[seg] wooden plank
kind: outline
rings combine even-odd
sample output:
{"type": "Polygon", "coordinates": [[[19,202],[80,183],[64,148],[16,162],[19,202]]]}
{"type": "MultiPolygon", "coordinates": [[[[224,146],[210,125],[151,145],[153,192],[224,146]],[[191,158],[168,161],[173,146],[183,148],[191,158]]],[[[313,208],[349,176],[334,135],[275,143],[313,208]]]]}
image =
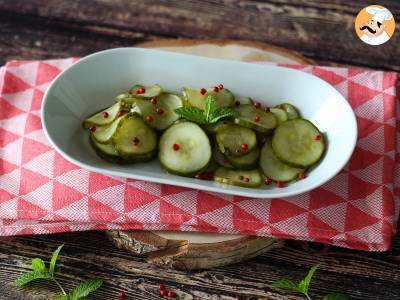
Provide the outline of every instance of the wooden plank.
{"type": "Polygon", "coordinates": [[[76,25],[66,24],[54,21],[48,22],[38,18],[24,17],[23,18],[8,14],[0,16],[0,65],[9,60],[16,59],[26,59],[30,60],[39,59],[62,58],[74,56],[84,56],[94,52],[114,47],[119,47],[130,46],[145,39],[152,39],[154,36],[145,35],[141,33],[131,32],[124,37],[96,32],[94,27],[86,31],[77,30],[76,25]]]}
{"type": "Polygon", "coordinates": [[[38,256],[48,261],[52,252],[60,243],[65,243],[59,262],[60,281],[69,289],[78,281],[91,277],[98,276],[105,280],[105,285],[94,299],[115,299],[116,292],[125,290],[128,299],[159,299],[157,285],[162,282],[172,288],[180,295],[180,299],[190,299],[194,295],[209,299],[229,299],[238,295],[249,297],[268,297],[268,299],[304,299],[292,293],[274,289],[271,285],[272,281],[283,278],[302,278],[312,264],[320,262],[321,266],[310,289],[314,299],[321,299],[324,294],[335,291],[347,292],[355,299],[371,299],[390,300],[397,299],[400,294],[400,269],[399,262],[400,238],[396,239],[391,250],[386,253],[370,253],[346,250],[334,247],[325,252],[316,252],[311,249],[303,249],[302,242],[289,241],[284,248],[272,250],[258,257],[236,265],[215,268],[211,270],[191,272],[161,269],[146,263],[145,258],[136,257],[113,246],[101,232],[86,232],[40,236],[0,237],[0,286],[1,290],[0,299],[48,299],[50,294],[46,292],[50,286],[34,285],[22,290],[16,289],[11,286],[13,280],[21,273],[29,268],[31,258],[38,256]],[[44,297],[30,298],[26,295],[39,295],[44,297]]]}
{"type": "MultiPolygon", "coordinates": [[[[348,64],[400,71],[400,34],[395,34],[391,41],[378,47],[369,46],[361,42],[355,34],[353,26],[354,18],[359,10],[366,5],[365,1],[338,1],[332,2],[314,0],[306,1],[302,0],[250,1],[235,0],[215,1],[188,1],[172,0],[168,1],[154,0],[141,1],[137,0],[94,0],[90,1],[76,0],[67,2],[60,0],[33,0],[28,2],[23,0],[0,0],[0,17],[6,13],[11,13],[22,19],[26,16],[36,17],[45,22],[60,21],[59,26],[68,27],[75,24],[76,29],[85,32],[100,33],[111,36],[125,36],[131,31],[173,37],[208,38],[225,38],[261,41],[296,50],[313,59],[321,59],[348,64]]],[[[384,3],[395,15],[400,13],[400,5],[398,1],[391,0],[384,3]]],[[[400,30],[399,21],[396,28],[400,30]]]]}

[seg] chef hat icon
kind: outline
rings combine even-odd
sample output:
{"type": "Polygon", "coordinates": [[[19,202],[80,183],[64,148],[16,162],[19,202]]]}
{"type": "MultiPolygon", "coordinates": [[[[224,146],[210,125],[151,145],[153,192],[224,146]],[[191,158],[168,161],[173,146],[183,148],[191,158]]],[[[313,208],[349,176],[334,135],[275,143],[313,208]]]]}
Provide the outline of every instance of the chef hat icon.
{"type": "Polygon", "coordinates": [[[384,8],[368,7],[367,6],[366,10],[368,13],[372,15],[371,21],[372,20],[378,22],[382,24],[385,20],[389,20],[393,17],[391,13],[388,9],[384,8]]]}

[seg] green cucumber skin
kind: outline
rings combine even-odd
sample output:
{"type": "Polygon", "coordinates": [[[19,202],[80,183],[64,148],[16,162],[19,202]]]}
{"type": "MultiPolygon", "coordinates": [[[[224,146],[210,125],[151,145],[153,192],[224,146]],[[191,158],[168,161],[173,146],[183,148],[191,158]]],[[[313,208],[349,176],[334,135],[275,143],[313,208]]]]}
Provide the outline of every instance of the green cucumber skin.
{"type": "Polygon", "coordinates": [[[256,131],[263,133],[267,133],[276,128],[278,121],[276,117],[273,113],[255,109],[252,105],[240,105],[234,109],[237,111],[237,115],[234,119],[234,122],[239,125],[245,127],[250,128],[256,131]],[[264,125],[262,120],[260,123],[254,121],[255,116],[259,115],[263,121],[268,117],[271,124],[268,124],[267,128],[265,123],[264,125]]]}
{"type": "Polygon", "coordinates": [[[283,109],[277,108],[272,108],[271,107],[270,112],[273,113],[276,118],[278,122],[278,126],[284,122],[288,120],[288,116],[287,112],[283,109]],[[282,116],[281,114],[283,114],[283,118],[282,116]]]}
{"type": "Polygon", "coordinates": [[[149,87],[146,87],[142,85],[134,85],[130,90],[133,95],[135,95],[135,97],[145,99],[149,99],[153,97],[156,97],[162,93],[162,89],[160,85],[159,84],[155,84],[149,87]],[[139,88],[143,88],[145,89],[145,93],[141,94],[136,94],[136,92],[139,88]],[[155,92],[149,94],[148,91],[154,89],[154,88],[156,89],[156,93],[153,93],[155,92]]]}
{"type": "Polygon", "coordinates": [[[133,105],[135,105],[135,102],[136,98],[130,95],[122,94],[124,95],[120,95],[115,98],[115,102],[120,102],[121,104],[122,110],[125,112],[130,112],[133,105]]]}
{"type": "MultiPolygon", "coordinates": [[[[89,121],[88,120],[94,116],[109,109],[111,106],[99,110],[93,114],[88,118],[83,121],[82,124],[83,128],[87,129],[92,126],[105,126],[110,124],[117,119],[118,112],[115,116],[114,116],[111,118],[107,118],[108,122],[103,124],[99,124],[93,123],[89,121]]],[[[122,109],[122,105],[120,105],[119,110],[120,112],[122,109]]]]}
{"type": "Polygon", "coordinates": [[[220,183],[243,187],[252,188],[256,188],[261,186],[262,184],[262,177],[260,172],[258,169],[248,170],[247,171],[243,170],[233,170],[222,167],[220,167],[215,171],[214,176],[214,181],[220,183]],[[231,178],[227,178],[227,176],[220,175],[221,171],[223,173],[235,172],[239,174],[239,173],[243,172],[243,174],[246,174],[246,172],[255,172],[258,177],[256,182],[255,183],[247,182],[242,181],[238,179],[236,180],[231,178]]]}
{"type": "Polygon", "coordinates": [[[222,153],[217,145],[214,145],[213,148],[213,157],[217,164],[221,166],[227,168],[232,169],[234,168],[232,164],[231,164],[223,153],[222,153]]]}
{"type": "Polygon", "coordinates": [[[197,174],[200,173],[205,172],[208,168],[210,164],[210,160],[207,165],[195,171],[184,173],[186,172],[181,172],[170,169],[169,167],[162,163],[161,159],[160,161],[160,156],[158,156],[158,159],[162,168],[166,170],[168,173],[181,176],[188,177],[192,177],[197,174]]]}
{"type": "MultiPolygon", "coordinates": [[[[90,118],[90,117],[88,118],[83,121],[82,122],[82,126],[84,129],[88,129],[90,126],[95,125],[91,123],[86,121],[86,120],[90,118]]],[[[93,114],[90,116],[93,116],[107,109],[109,107],[102,109],[101,109],[97,111],[93,114]]]]}
{"type": "Polygon", "coordinates": [[[297,178],[299,173],[305,172],[305,169],[294,168],[285,164],[278,159],[274,154],[272,148],[271,141],[268,139],[261,149],[260,160],[260,168],[262,172],[266,177],[275,181],[289,182],[297,178]]]}
{"type": "Polygon", "coordinates": [[[135,157],[136,156],[145,155],[154,151],[157,149],[158,141],[156,132],[143,121],[141,116],[139,114],[135,113],[129,113],[125,115],[124,115],[121,120],[112,138],[112,141],[116,149],[120,154],[120,155],[126,159],[130,158],[134,159],[135,157]],[[144,126],[148,127],[148,128],[152,134],[156,141],[155,143],[155,147],[151,150],[145,153],[127,153],[118,147],[118,142],[117,140],[119,132],[125,120],[129,118],[134,118],[132,117],[137,117],[142,121],[144,126]]]}
{"type": "Polygon", "coordinates": [[[111,155],[113,154],[103,152],[100,148],[96,146],[96,141],[92,135],[90,135],[89,138],[91,146],[97,151],[95,152],[100,152],[104,155],[108,157],[119,158],[119,154],[117,155],[111,155]]]}
{"type": "Polygon", "coordinates": [[[133,157],[133,156],[128,158],[111,156],[104,153],[96,149],[95,149],[98,156],[104,160],[111,163],[123,165],[127,165],[131,164],[148,162],[154,159],[156,155],[156,151],[154,151],[146,156],[142,156],[133,157]]]}
{"type": "Polygon", "coordinates": [[[251,170],[257,168],[259,164],[260,150],[257,146],[256,148],[244,155],[240,157],[236,157],[228,155],[225,155],[226,158],[234,168],[236,168],[240,170],[251,170]],[[249,162],[241,161],[242,159],[246,159],[246,155],[248,157],[251,153],[252,152],[254,152],[254,151],[258,152],[256,154],[252,153],[253,154],[251,155],[256,155],[254,160],[249,162]]]}
{"type": "Polygon", "coordinates": [[[300,112],[299,111],[296,107],[289,103],[282,103],[274,107],[279,108],[285,110],[288,116],[288,120],[299,118],[301,118],[300,112]]]}
{"type": "Polygon", "coordinates": [[[143,119],[146,124],[158,131],[163,131],[169,127],[175,122],[179,120],[179,116],[173,111],[177,108],[182,107],[183,103],[182,98],[175,94],[165,93],[161,93],[157,98],[157,104],[153,105],[149,100],[145,99],[135,99],[134,104],[138,110],[136,111],[141,114],[143,119]],[[157,108],[160,108],[164,111],[162,115],[159,115],[155,112],[157,108]],[[147,114],[154,118],[150,124],[146,119],[147,114]]]}
{"type": "MultiPolygon", "coordinates": [[[[106,144],[111,143],[113,139],[113,135],[114,135],[119,125],[118,125],[113,134],[106,140],[100,140],[97,136],[96,138],[96,134],[98,131],[99,130],[95,130],[97,131],[91,134],[96,142],[100,144],[106,144]]],[[[123,117],[119,117],[112,123],[105,126],[109,126],[113,125],[114,122],[121,122],[121,121],[123,117]]],[[[96,128],[100,128],[104,126],[99,126],[96,128]]]]}
{"type": "Polygon", "coordinates": [[[281,161],[289,166],[294,168],[298,168],[307,169],[318,163],[323,157],[325,155],[326,149],[326,138],[312,122],[306,119],[301,118],[297,118],[295,119],[291,119],[284,123],[287,123],[293,121],[300,120],[305,121],[313,126],[321,136],[321,140],[319,141],[323,143],[323,148],[324,148],[320,156],[311,163],[306,165],[302,164],[297,164],[287,160],[280,155],[276,148],[276,144],[274,147],[274,138],[276,134],[276,129],[274,132],[272,139],[272,148],[275,156],[281,161]]]}
{"type": "Polygon", "coordinates": [[[235,106],[236,104],[236,102],[240,104],[238,105],[253,105],[254,103],[254,101],[249,97],[244,97],[240,98],[235,101],[235,106]]]}
{"type": "Polygon", "coordinates": [[[141,155],[129,156],[126,157],[121,155],[121,159],[122,158],[124,162],[131,164],[132,163],[136,163],[147,162],[153,160],[156,156],[157,152],[157,148],[149,153],[141,155]]]}
{"type": "Polygon", "coordinates": [[[207,96],[212,95],[215,97],[217,107],[226,107],[233,106],[234,102],[234,97],[231,91],[225,88],[218,92],[214,92],[212,88],[207,89],[207,92],[203,95],[200,94],[200,89],[195,89],[184,87],[183,86],[182,91],[185,105],[190,106],[196,107],[200,109],[204,109],[204,103],[207,96]]]}
{"type": "MultiPolygon", "coordinates": [[[[257,138],[254,131],[247,127],[240,126],[235,124],[228,127],[225,127],[221,128],[217,131],[216,138],[216,142],[219,149],[223,154],[228,154],[234,156],[241,156],[253,150],[257,145],[257,138]],[[252,136],[251,140],[253,140],[251,144],[247,143],[248,147],[246,153],[238,152],[240,153],[238,153],[234,151],[233,152],[227,147],[225,147],[224,143],[221,136],[224,130],[229,130],[229,127],[236,128],[242,128],[242,130],[244,130],[248,131],[248,135],[252,136]]],[[[240,151],[240,144],[238,148],[240,151]]]]}
{"type": "Polygon", "coordinates": [[[234,123],[232,119],[224,119],[223,121],[219,121],[215,123],[202,125],[202,128],[209,134],[214,134],[220,129],[226,126],[228,126],[234,124],[234,123]]]}

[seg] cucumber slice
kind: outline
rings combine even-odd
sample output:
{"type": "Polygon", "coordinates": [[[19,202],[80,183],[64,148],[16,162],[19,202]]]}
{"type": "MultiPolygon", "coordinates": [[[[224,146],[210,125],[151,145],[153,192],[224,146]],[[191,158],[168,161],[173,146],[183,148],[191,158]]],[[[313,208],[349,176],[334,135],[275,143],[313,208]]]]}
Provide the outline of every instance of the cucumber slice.
{"type": "Polygon", "coordinates": [[[104,126],[97,126],[95,132],[92,133],[93,138],[99,143],[103,144],[107,144],[111,142],[112,138],[115,133],[122,118],[123,117],[118,117],[115,121],[108,125],[104,126]]]}
{"type": "Polygon", "coordinates": [[[258,160],[260,156],[260,150],[257,146],[255,148],[246,154],[240,157],[236,156],[226,155],[226,159],[230,162],[231,165],[238,169],[243,170],[250,170],[258,167],[258,160]]]}
{"type": "Polygon", "coordinates": [[[216,138],[217,144],[220,150],[224,154],[228,154],[232,156],[241,156],[249,152],[255,148],[257,144],[257,139],[254,131],[248,128],[235,125],[231,125],[222,128],[218,130],[216,134],[216,138]],[[247,150],[243,151],[241,145],[243,144],[247,144],[247,150]]]}
{"type": "Polygon", "coordinates": [[[159,96],[161,94],[162,90],[161,86],[157,84],[154,85],[149,87],[145,87],[141,85],[135,85],[130,89],[130,93],[135,97],[140,98],[150,98],[159,96]],[[140,88],[144,88],[145,90],[145,92],[140,94],[137,94],[137,90],[140,88]]]}
{"type": "Polygon", "coordinates": [[[179,96],[172,94],[163,93],[157,97],[157,102],[154,106],[149,100],[139,99],[135,99],[135,102],[137,110],[143,117],[146,122],[152,127],[158,130],[164,130],[177,120],[179,119],[179,115],[174,112],[175,109],[182,106],[182,100],[179,96]],[[146,121],[146,116],[152,116],[152,121],[150,122],[146,121]]]}
{"type": "Polygon", "coordinates": [[[155,157],[157,153],[157,149],[154,149],[154,150],[148,153],[135,155],[126,157],[122,157],[124,163],[128,164],[133,163],[147,162],[151,160],[155,157]]]}
{"type": "Polygon", "coordinates": [[[276,127],[278,122],[276,118],[273,113],[269,112],[265,112],[260,108],[256,108],[252,105],[241,105],[235,108],[235,109],[239,115],[234,119],[236,124],[254,129],[254,130],[262,132],[267,132],[276,127]]]}
{"type": "Polygon", "coordinates": [[[213,95],[216,103],[216,107],[226,107],[234,105],[234,97],[232,93],[228,89],[224,88],[218,92],[214,92],[212,88],[208,89],[204,95],[201,94],[199,89],[194,89],[183,87],[182,91],[185,101],[192,106],[196,107],[200,109],[204,109],[205,100],[209,95],[213,95]]]}
{"type": "Polygon", "coordinates": [[[276,108],[279,108],[285,110],[287,114],[288,118],[288,119],[292,119],[299,118],[301,117],[299,112],[297,108],[294,106],[288,103],[283,103],[276,106],[276,108]]]}
{"type": "Polygon", "coordinates": [[[93,136],[92,134],[90,137],[90,139],[91,143],[96,150],[108,156],[117,157],[119,157],[119,154],[112,143],[104,144],[98,143],[93,136]]]}
{"type": "Polygon", "coordinates": [[[276,118],[278,122],[278,125],[288,120],[288,116],[286,111],[282,109],[278,108],[270,108],[270,112],[273,113],[276,118]]]}
{"type": "Polygon", "coordinates": [[[232,169],[234,168],[232,165],[225,156],[226,155],[222,154],[218,147],[219,146],[214,145],[213,150],[213,157],[217,164],[218,164],[224,167],[232,169]]]}
{"type": "Polygon", "coordinates": [[[281,181],[285,182],[293,180],[297,178],[298,174],[305,171],[305,169],[295,168],[289,166],[285,164],[278,160],[274,154],[272,148],[271,141],[272,140],[268,139],[262,148],[261,152],[260,161],[260,165],[261,169],[265,176],[273,180],[277,181],[281,181]]]}
{"type": "Polygon", "coordinates": [[[321,159],[325,149],[325,142],[324,137],[322,134],[314,124],[307,120],[298,118],[296,119],[289,120],[281,124],[275,131],[272,140],[272,145],[273,151],[277,158],[283,162],[293,167],[304,168],[310,167],[321,159]]]}
{"type": "Polygon", "coordinates": [[[190,176],[205,170],[210,162],[211,160],[211,149],[210,142],[205,132],[196,123],[188,122],[180,122],[169,127],[162,135],[160,139],[158,156],[161,164],[168,172],[180,175],[190,176]]]}
{"type": "Polygon", "coordinates": [[[131,95],[124,94],[120,94],[122,95],[119,95],[114,99],[117,104],[119,102],[121,105],[121,107],[124,112],[130,112],[133,105],[134,107],[136,98],[129,96],[131,95]]]}
{"type": "Polygon", "coordinates": [[[237,106],[244,105],[253,105],[254,103],[254,101],[249,97],[244,97],[240,98],[235,101],[235,105],[237,106]]]}
{"type": "Polygon", "coordinates": [[[98,156],[105,160],[109,162],[114,163],[121,165],[125,165],[135,163],[143,162],[147,162],[151,160],[155,157],[156,151],[153,151],[147,154],[139,155],[134,156],[127,158],[118,157],[105,154],[97,149],[96,150],[96,154],[97,152],[98,156]]]}
{"type": "Polygon", "coordinates": [[[84,121],[83,124],[85,128],[88,128],[94,125],[97,126],[104,126],[112,123],[117,117],[119,112],[122,108],[120,103],[118,102],[113,105],[112,106],[93,115],[84,121]],[[104,116],[106,115],[107,117],[104,116]]]}
{"type": "Polygon", "coordinates": [[[146,125],[141,116],[135,113],[130,113],[123,117],[119,123],[117,128],[112,138],[113,143],[116,149],[120,154],[122,156],[128,158],[134,156],[140,155],[147,154],[155,150],[157,146],[157,136],[153,129],[146,125]]]}
{"type": "Polygon", "coordinates": [[[243,170],[232,170],[222,167],[220,167],[215,171],[214,176],[214,181],[216,182],[228,184],[237,186],[246,187],[259,187],[262,182],[262,178],[260,173],[258,169],[245,171],[243,170]]]}

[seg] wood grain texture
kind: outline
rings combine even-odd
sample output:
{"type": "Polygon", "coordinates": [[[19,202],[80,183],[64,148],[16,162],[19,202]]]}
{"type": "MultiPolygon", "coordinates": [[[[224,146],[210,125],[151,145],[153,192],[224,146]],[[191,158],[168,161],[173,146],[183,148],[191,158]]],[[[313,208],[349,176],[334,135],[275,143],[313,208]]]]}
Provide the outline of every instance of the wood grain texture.
{"type": "Polygon", "coordinates": [[[40,236],[0,237],[0,299],[48,299],[52,294],[47,291],[58,291],[51,285],[32,285],[23,290],[11,287],[12,281],[30,266],[30,258],[40,257],[48,261],[53,250],[61,243],[66,243],[60,255],[58,269],[60,281],[69,289],[78,281],[96,276],[104,278],[106,285],[92,298],[102,300],[116,299],[116,293],[122,290],[126,292],[128,299],[159,299],[157,287],[160,282],[174,289],[181,299],[193,299],[195,295],[205,299],[232,299],[238,295],[246,299],[304,299],[295,294],[271,288],[272,281],[283,278],[302,278],[312,264],[320,263],[321,267],[317,272],[310,291],[314,299],[321,299],[324,294],[335,291],[348,292],[354,299],[375,300],[395,300],[400,294],[400,254],[400,240],[396,239],[391,250],[386,253],[365,253],[331,247],[322,252],[318,244],[310,244],[311,247],[303,247],[306,243],[290,241],[281,249],[274,249],[262,255],[239,264],[215,268],[211,270],[190,272],[159,268],[146,263],[145,257],[134,257],[125,251],[120,250],[107,240],[103,232],[86,232],[40,236]]]}
{"type": "MultiPolygon", "coordinates": [[[[167,1],[153,0],[74,0],[70,1],[54,0],[49,1],[45,0],[0,0],[0,20],[9,14],[23,22],[26,17],[31,17],[40,22],[49,25],[47,30],[64,29],[73,29],[83,33],[93,34],[102,40],[119,38],[113,41],[124,45],[127,39],[137,39],[136,31],[146,35],[164,37],[215,38],[225,38],[265,42],[297,51],[310,58],[390,70],[400,70],[400,38],[398,33],[387,43],[378,47],[369,46],[360,41],[354,31],[354,18],[359,10],[367,5],[366,1],[283,0],[263,1],[226,0],[221,1],[171,0],[167,1]]],[[[380,1],[380,3],[386,5],[396,17],[400,12],[400,2],[395,0],[380,1]]],[[[400,31],[399,21],[395,30],[400,31]]]]}

